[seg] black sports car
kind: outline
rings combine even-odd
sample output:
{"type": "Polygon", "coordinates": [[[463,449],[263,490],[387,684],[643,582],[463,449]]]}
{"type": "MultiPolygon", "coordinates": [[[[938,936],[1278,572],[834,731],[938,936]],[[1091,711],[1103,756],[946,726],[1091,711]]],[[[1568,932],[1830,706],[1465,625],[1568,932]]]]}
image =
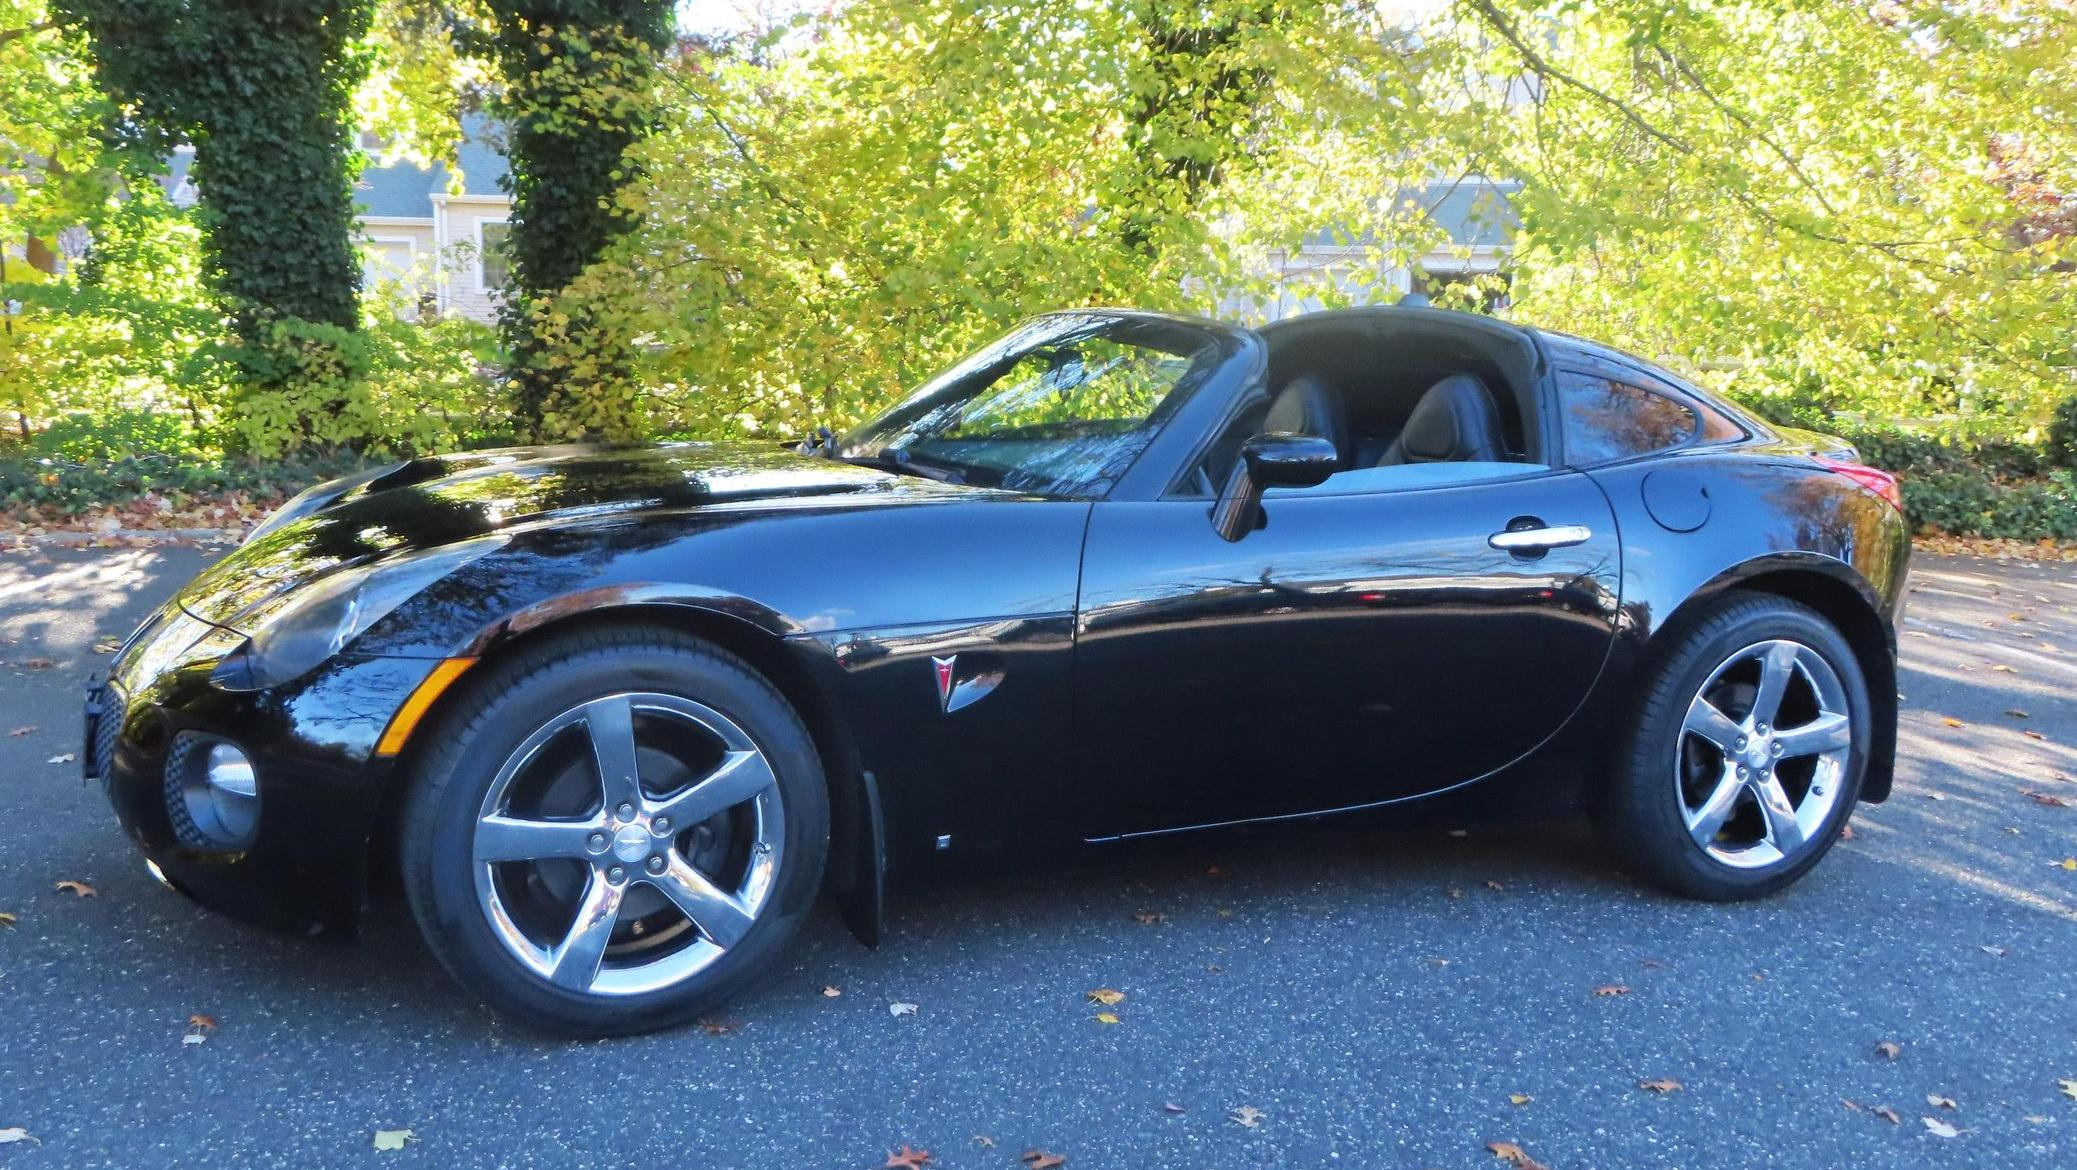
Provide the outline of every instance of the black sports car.
{"type": "Polygon", "coordinates": [[[515,449],[415,460],[311,488],[133,634],[88,702],[86,767],[163,880],[205,904],[295,930],[351,931],[374,857],[394,866],[431,947],[456,977],[496,1007],[547,1028],[600,1035],[682,1022],[743,986],[782,948],[826,880],[856,931],[876,940],[885,874],[993,850],[1050,851],[1214,826],[1376,808],[1474,785],[1506,806],[1593,811],[1639,874],[1695,898],[1743,899],[1783,888],[1821,859],[1856,804],[1890,791],[1896,725],[1895,632],[1910,548],[1895,481],[1833,439],[1769,426],[1653,365],[1578,339],[1452,312],[1397,308],[1318,313],[1256,329],[1133,311],[1077,310],[1030,319],[854,432],[801,444],[515,449]]]}

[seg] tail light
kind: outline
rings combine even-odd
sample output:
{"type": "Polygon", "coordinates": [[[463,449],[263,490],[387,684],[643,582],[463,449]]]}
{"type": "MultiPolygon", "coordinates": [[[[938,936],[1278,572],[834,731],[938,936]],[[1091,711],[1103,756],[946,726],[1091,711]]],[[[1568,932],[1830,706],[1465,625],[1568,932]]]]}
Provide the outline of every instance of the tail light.
{"type": "Polygon", "coordinates": [[[1884,499],[1901,513],[1904,507],[1899,478],[1892,473],[1857,462],[1844,459],[1819,457],[1816,461],[1827,470],[1846,477],[1884,499]]]}

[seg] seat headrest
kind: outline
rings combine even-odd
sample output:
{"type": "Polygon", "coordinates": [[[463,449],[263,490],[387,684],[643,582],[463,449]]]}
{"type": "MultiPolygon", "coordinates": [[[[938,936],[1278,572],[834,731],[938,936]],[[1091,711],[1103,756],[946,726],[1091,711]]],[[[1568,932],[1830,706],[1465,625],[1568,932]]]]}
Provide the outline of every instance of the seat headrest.
{"type": "Polygon", "coordinates": [[[1460,373],[1443,378],[1425,391],[1399,434],[1379,462],[1379,466],[1434,462],[1491,462],[1508,460],[1498,410],[1484,382],[1474,374],[1460,373]]]}
{"type": "Polygon", "coordinates": [[[1303,375],[1288,381],[1272,402],[1262,424],[1263,431],[1303,434],[1325,438],[1333,443],[1344,465],[1347,461],[1347,433],[1340,396],[1319,379],[1311,375],[1303,375]]]}

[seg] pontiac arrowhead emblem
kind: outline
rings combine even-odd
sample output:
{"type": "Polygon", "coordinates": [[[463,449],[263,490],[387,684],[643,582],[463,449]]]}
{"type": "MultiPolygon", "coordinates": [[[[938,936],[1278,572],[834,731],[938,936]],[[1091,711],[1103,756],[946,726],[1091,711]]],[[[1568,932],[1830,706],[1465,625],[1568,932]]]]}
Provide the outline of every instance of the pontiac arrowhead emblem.
{"type": "Polygon", "coordinates": [[[932,656],[932,662],[935,672],[936,685],[942,712],[950,713],[952,696],[954,691],[954,674],[957,658],[957,654],[946,657],[932,656]]]}

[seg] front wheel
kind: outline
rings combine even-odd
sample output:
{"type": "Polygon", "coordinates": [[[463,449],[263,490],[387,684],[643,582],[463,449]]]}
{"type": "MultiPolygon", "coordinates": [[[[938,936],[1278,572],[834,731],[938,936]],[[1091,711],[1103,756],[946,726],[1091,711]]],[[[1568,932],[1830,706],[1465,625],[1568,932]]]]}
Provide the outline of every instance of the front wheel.
{"type": "Polygon", "coordinates": [[[1857,801],[1868,752],[1870,706],[1865,679],[1851,648],[1828,621],[1804,605],[1767,595],[1730,595],[1680,630],[1650,672],[1634,726],[1619,753],[1603,819],[1625,861],[1650,879],[1679,893],[1712,901],[1761,897],[1794,882],[1828,851],[1857,801]]]}
{"type": "Polygon", "coordinates": [[[782,696],[740,660],[695,640],[657,631],[609,630],[554,640],[493,665],[435,730],[439,744],[422,762],[405,811],[401,858],[409,901],[431,948],[453,975],[494,1007],[548,1030],[585,1035],[624,1034],[678,1023],[721,1002],[759,972],[789,937],[818,887],[827,847],[827,793],[814,744],[782,696]]]}

